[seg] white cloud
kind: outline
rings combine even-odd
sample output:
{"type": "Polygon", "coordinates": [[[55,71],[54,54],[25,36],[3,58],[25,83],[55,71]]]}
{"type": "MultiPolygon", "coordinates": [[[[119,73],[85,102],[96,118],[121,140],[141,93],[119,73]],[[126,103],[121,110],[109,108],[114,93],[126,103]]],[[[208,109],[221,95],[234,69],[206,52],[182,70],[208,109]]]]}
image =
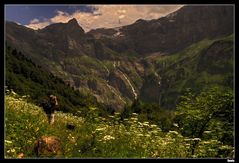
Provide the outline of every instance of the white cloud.
{"type": "Polygon", "coordinates": [[[120,26],[127,25],[134,23],[137,19],[146,19],[144,20],[156,19],[166,15],[182,7],[182,5],[93,5],[97,9],[92,13],[82,12],[78,10],[71,14],[61,11],[57,11],[55,16],[43,22],[37,22],[37,19],[33,19],[27,27],[33,28],[34,29],[38,28],[42,28],[52,23],[56,23],[60,22],[67,23],[71,18],[76,18],[81,27],[87,32],[92,29],[101,28],[111,28],[120,26]]]}
{"type": "Polygon", "coordinates": [[[65,23],[69,21],[71,18],[72,20],[72,16],[65,12],[61,11],[57,11],[57,15],[50,19],[51,22],[54,23],[59,23],[60,22],[65,23]]]}
{"type": "Polygon", "coordinates": [[[34,24],[39,23],[39,20],[35,18],[36,19],[31,20],[30,23],[30,24],[34,24]]]}
{"type": "Polygon", "coordinates": [[[125,18],[125,15],[121,15],[117,18],[121,19],[125,18]]]}
{"type": "Polygon", "coordinates": [[[120,14],[125,14],[126,12],[126,10],[118,10],[117,12],[120,14]]]}
{"type": "Polygon", "coordinates": [[[26,27],[34,29],[34,30],[41,29],[51,24],[50,22],[41,22],[33,24],[25,25],[26,27]]]}

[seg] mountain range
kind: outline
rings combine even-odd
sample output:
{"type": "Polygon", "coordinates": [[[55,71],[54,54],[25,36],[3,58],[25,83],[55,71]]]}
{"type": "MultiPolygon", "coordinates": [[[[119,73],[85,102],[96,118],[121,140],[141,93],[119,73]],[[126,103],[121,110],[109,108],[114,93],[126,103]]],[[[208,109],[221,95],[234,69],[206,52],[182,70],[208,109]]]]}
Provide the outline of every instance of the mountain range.
{"type": "Polygon", "coordinates": [[[233,6],[184,6],[178,10],[162,18],[151,20],[138,20],[132,24],[120,27],[107,29],[103,28],[92,30],[86,33],[74,17],[66,23],[60,23],[52,24],[42,29],[34,30],[12,22],[6,22],[6,42],[13,47],[19,50],[36,64],[60,78],[74,89],[96,97],[97,101],[114,110],[121,111],[127,103],[131,103],[137,99],[147,102],[157,103],[162,107],[168,109],[174,109],[179,97],[189,88],[197,92],[212,86],[217,86],[223,89],[233,88],[233,42],[234,35],[233,26],[233,6]]]}

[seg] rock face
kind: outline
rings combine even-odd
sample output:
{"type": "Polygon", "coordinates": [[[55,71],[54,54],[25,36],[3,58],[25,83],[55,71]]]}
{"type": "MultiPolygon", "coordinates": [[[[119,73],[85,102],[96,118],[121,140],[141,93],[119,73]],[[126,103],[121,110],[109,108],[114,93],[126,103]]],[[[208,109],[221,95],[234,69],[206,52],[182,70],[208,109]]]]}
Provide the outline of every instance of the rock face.
{"type": "Polygon", "coordinates": [[[115,71],[111,73],[109,77],[110,81],[109,79],[109,84],[118,90],[122,93],[124,97],[129,97],[127,98],[133,99],[134,97],[134,96],[129,85],[123,76],[121,71],[115,71]]]}
{"type": "Polygon", "coordinates": [[[161,93],[159,87],[160,89],[158,82],[159,84],[159,79],[153,74],[151,74],[147,76],[145,81],[142,87],[141,88],[140,93],[141,91],[140,98],[141,99],[146,102],[155,102],[153,103],[159,102],[159,98],[160,94],[161,93]]]}
{"type": "Polygon", "coordinates": [[[233,63],[233,53],[232,44],[234,44],[230,41],[218,41],[211,45],[210,48],[206,49],[203,54],[202,54],[198,64],[197,70],[198,72],[202,71],[206,71],[210,73],[211,74],[216,74],[220,73],[233,72],[233,65],[229,63],[233,63]]]}
{"type": "Polygon", "coordinates": [[[114,34],[112,35],[112,29],[107,29],[109,30],[107,33],[106,29],[102,30],[94,30],[89,32],[99,39],[100,38],[104,41],[107,46],[117,51],[124,52],[130,51],[134,51],[140,55],[147,55],[151,53],[157,52],[172,53],[176,52],[204,38],[213,38],[225,36],[233,32],[233,6],[185,6],[174,12],[170,14],[165,17],[154,20],[139,20],[132,24],[115,30],[114,34]],[[121,34],[117,36],[114,35],[118,32],[121,34]]]}
{"type": "Polygon", "coordinates": [[[61,147],[61,143],[59,138],[55,136],[42,136],[36,141],[34,147],[34,151],[37,157],[58,157],[62,154],[61,147]]]}
{"type": "MultiPolygon", "coordinates": [[[[119,110],[123,108],[126,103],[129,103],[138,98],[148,102],[155,102],[159,103],[161,94],[159,86],[159,80],[150,71],[156,71],[143,61],[153,56],[156,59],[151,63],[156,66],[165,67],[160,64],[156,65],[158,58],[165,56],[169,57],[189,46],[205,39],[214,39],[226,36],[233,33],[233,6],[184,6],[178,10],[164,17],[153,20],[138,20],[134,23],[126,26],[109,29],[96,29],[86,33],[78,23],[75,18],[66,23],[60,23],[52,24],[40,30],[33,30],[11,22],[6,22],[6,39],[8,44],[20,51],[34,62],[60,78],[75,89],[94,96],[99,102],[114,110],[119,110]]],[[[176,67],[171,67],[173,72],[170,72],[166,79],[162,78],[161,88],[167,90],[173,87],[167,80],[176,80],[185,77],[185,69],[181,69],[175,70],[176,67]],[[176,71],[176,75],[171,75],[176,71]]],[[[201,59],[198,70],[203,69],[208,70],[207,66],[202,66],[205,61],[212,59],[214,52],[213,48],[213,54],[209,50],[201,59]]],[[[216,46],[218,52],[214,54],[219,56],[220,48],[216,46]]],[[[222,49],[228,48],[228,44],[224,44],[222,49]]],[[[175,96],[178,94],[174,92],[169,95],[175,96]]],[[[157,72],[162,72],[161,67],[157,72]]]]}

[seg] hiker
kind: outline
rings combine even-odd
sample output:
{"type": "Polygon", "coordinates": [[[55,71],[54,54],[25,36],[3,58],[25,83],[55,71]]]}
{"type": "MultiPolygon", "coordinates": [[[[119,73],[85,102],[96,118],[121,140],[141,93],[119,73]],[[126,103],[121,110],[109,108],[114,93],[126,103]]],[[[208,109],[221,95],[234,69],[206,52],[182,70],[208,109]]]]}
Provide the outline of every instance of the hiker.
{"type": "Polygon", "coordinates": [[[58,104],[57,97],[53,95],[50,95],[49,97],[49,101],[43,103],[42,105],[45,112],[46,112],[49,124],[53,124],[54,122],[54,115],[56,108],[57,110],[58,104]]]}

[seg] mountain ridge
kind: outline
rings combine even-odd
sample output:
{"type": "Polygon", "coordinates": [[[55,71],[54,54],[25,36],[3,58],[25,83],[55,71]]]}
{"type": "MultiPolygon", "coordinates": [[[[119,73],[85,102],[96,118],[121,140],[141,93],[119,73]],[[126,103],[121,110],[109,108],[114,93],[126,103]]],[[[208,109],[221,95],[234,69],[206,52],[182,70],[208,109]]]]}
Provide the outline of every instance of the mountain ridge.
{"type": "MultiPolygon", "coordinates": [[[[111,48],[117,51],[123,52],[128,49],[137,53],[141,55],[148,55],[154,52],[170,53],[174,53],[181,50],[189,45],[207,37],[210,39],[218,37],[222,37],[231,34],[233,31],[233,7],[231,6],[188,6],[184,6],[178,10],[164,17],[147,21],[144,20],[136,22],[127,26],[122,26],[119,30],[125,37],[123,38],[119,36],[118,37],[114,37],[109,41],[105,39],[106,35],[102,35],[102,40],[111,48]],[[117,44],[122,45],[120,48],[117,44]],[[133,48],[129,47],[133,45],[133,48]]],[[[95,34],[99,39],[100,32],[99,34],[97,31],[89,32],[95,34]]],[[[106,28],[103,33],[107,33],[106,28]]],[[[114,30],[114,28],[109,30],[114,30]]],[[[115,34],[117,31],[115,29],[115,34]]]]}
{"type": "MultiPolygon", "coordinates": [[[[130,25],[111,29],[99,29],[85,33],[78,23],[76,19],[72,19],[65,23],[59,23],[50,25],[43,29],[35,31],[30,29],[20,28],[22,26],[6,23],[6,40],[11,46],[21,50],[25,55],[29,57],[35,62],[80,91],[92,94],[99,100],[115,110],[122,110],[124,101],[129,104],[134,101],[136,95],[140,98],[161,104],[165,102],[159,102],[160,97],[158,82],[163,81],[161,72],[162,63],[157,63],[157,57],[174,56],[177,52],[181,52],[192,44],[196,44],[203,40],[208,39],[214,40],[217,38],[222,38],[233,33],[232,15],[233,11],[231,6],[225,7],[221,6],[213,8],[212,6],[206,7],[200,7],[186,6],[181,8],[177,11],[159,19],[146,21],[140,20],[130,25]],[[155,56],[155,60],[146,60],[150,56],[155,56]],[[145,90],[152,90],[152,94],[145,90]],[[144,97],[141,96],[145,93],[144,97]]],[[[199,56],[201,54],[195,53],[199,56]]]]}

